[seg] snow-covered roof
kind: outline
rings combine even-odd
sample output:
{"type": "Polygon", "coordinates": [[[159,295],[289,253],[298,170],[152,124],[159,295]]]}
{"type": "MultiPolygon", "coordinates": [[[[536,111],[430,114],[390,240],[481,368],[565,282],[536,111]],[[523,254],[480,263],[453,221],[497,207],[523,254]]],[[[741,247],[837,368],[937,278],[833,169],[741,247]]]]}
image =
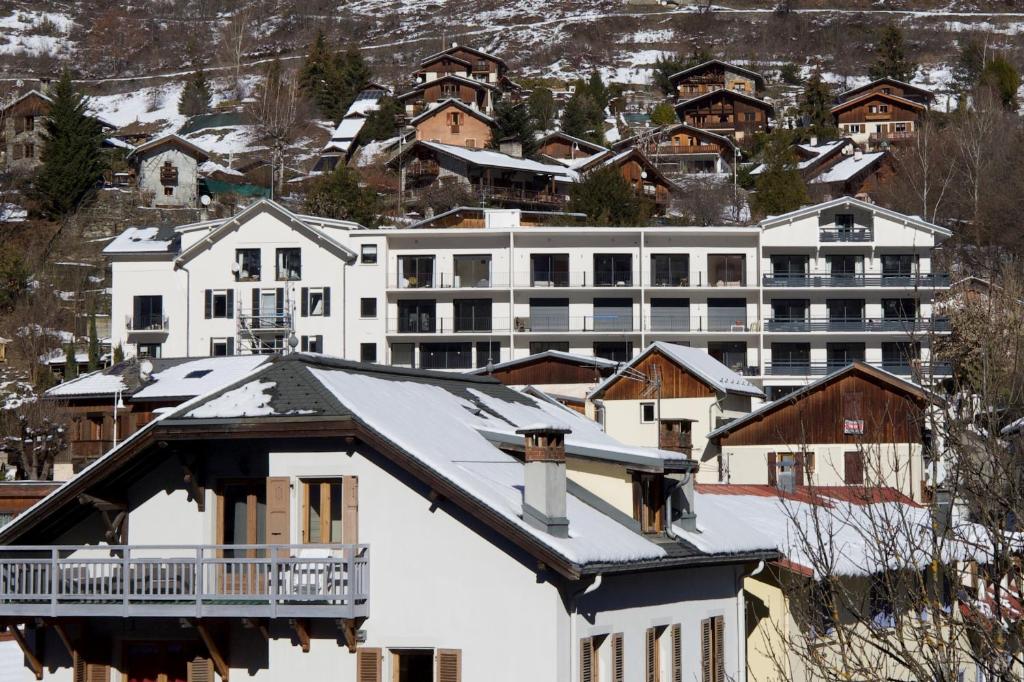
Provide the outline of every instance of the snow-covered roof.
{"type": "Polygon", "coordinates": [[[895,222],[915,226],[946,237],[951,236],[952,232],[948,229],[929,222],[917,216],[903,214],[853,197],[843,196],[817,204],[806,206],[787,213],[776,216],[768,216],[759,223],[762,229],[788,224],[795,220],[814,215],[840,207],[844,209],[858,208],[873,214],[882,216],[895,222]]]}
{"type": "Polygon", "coordinates": [[[186,361],[158,372],[154,372],[149,382],[131,396],[133,400],[148,400],[191,397],[200,395],[218,390],[241,378],[266,362],[270,356],[260,355],[241,355],[237,356],[212,357],[186,361]]]}
{"type": "Polygon", "coordinates": [[[877,165],[886,154],[884,151],[850,156],[830,167],[822,173],[811,180],[811,184],[816,184],[848,181],[860,173],[877,165]]]}
{"type": "Polygon", "coordinates": [[[851,108],[865,101],[872,99],[883,99],[909,107],[914,109],[923,110],[927,109],[926,105],[890,93],[876,92],[868,92],[842,101],[831,108],[831,113],[836,114],[851,108]]]}
{"type": "Polygon", "coordinates": [[[600,395],[605,389],[644,358],[656,351],[688,371],[715,390],[724,393],[730,393],[760,397],[764,395],[760,389],[701,349],[656,340],[629,362],[594,388],[590,395],[592,397],[600,395]]]}
{"type": "MultiPolygon", "coordinates": [[[[842,148],[846,145],[852,142],[846,138],[842,138],[838,140],[823,142],[815,145],[809,144],[799,144],[794,146],[803,153],[802,156],[805,157],[800,159],[797,164],[797,170],[802,171],[808,170],[842,148]]],[[[766,168],[766,164],[759,164],[750,174],[754,176],[761,174],[766,168]]]]}
{"type": "Polygon", "coordinates": [[[712,59],[694,66],[687,68],[669,76],[670,82],[674,83],[679,79],[693,72],[700,71],[712,66],[718,66],[723,68],[723,70],[730,70],[747,76],[764,85],[764,77],[760,74],[749,69],[718,59],[712,59]]]}
{"type": "Polygon", "coordinates": [[[103,370],[98,370],[62,383],[47,390],[46,396],[52,398],[58,398],[79,397],[91,395],[111,395],[128,388],[120,375],[107,373],[103,370]]]}
{"type": "Polygon", "coordinates": [[[570,135],[560,130],[557,130],[542,134],[538,132],[537,142],[539,146],[548,143],[553,139],[558,138],[568,141],[583,149],[592,149],[595,153],[608,151],[608,147],[587,140],[570,135]]]}
{"type": "Polygon", "coordinates": [[[714,98],[720,96],[735,98],[771,112],[774,114],[774,107],[771,103],[748,94],[724,88],[710,91],[685,100],[680,100],[675,106],[676,111],[682,108],[692,107],[702,100],[714,98]]]}
{"type": "Polygon", "coordinates": [[[103,250],[103,254],[142,253],[169,253],[176,248],[176,237],[173,231],[169,232],[158,227],[128,227],[108,244],[103,250]]]}
{"type": "Polygon", "coordinates": [[[418,83],[410,90],[400,95],[396,98],[400,101],[412,97],[426,89],[444,81],[452,81],[464,84],[475,89],[498,90],[498,87],[488,82],[452,73],[447,73],[435,79],[418,83]]]}
{"type": "Polygon", "coordinates": [[[173,146],[178,148],[195,158],[199,162],[203,162],[209,159],[209,154],[203,149],[191,142],[175,134],[169,134],[153,140],[134,148],[134,150],[127,157],[132,158],[144,155],[148,152],[166,146],[173,146]]]}
{"type": "Polygon", "coordinates": [[[410,120],[409,125],[415,126],[422,121],[434,116],[445,108],[451,106],[455,107],[466,113],[479,119],[490,125],[495,125],[495,119],[476,108],[467,104],[461,100],[456,98],[448,98],[431,104],[421,113],[410,120]]]}
{"type": "Polygon", "coordinates": [[[618,366],[619,362],[596,356],[591,356],[555,350],[547,350],[520,358],[513,359],[485,367],[470,370],[469,374],[486,374],[494,370],[505,369],[531,363],[546,358],[553,358],[563,360],[582,365],[593,366],[599,368],[614,368],[618,366]]]}
{"type": "Polygon", "coordinates": [[[896,85],[902,88],[909,89],[925,95],[931,100],[934,96],[930,91],[922,87],[892,78],[884,77],[847,90],[842,92],[838,96],[838,100],[845,100],[860,92],[862,92],[886,83],[896,85]]]}
{"type": "Polygon", "coordinates": [[[416,144],[462,160],[477,166],[505,169],[557,176],[561,180],[574,183],[578,178],[578,174],[570,169],[558,164],[547,164],[527,159],[512,156],[493,150],[474,149],[420,140],[416,144]]]}
{"type": "Polygon", "coordinates": [[[371,112],[379,110],[381,100],[385,93],[379,90],[363,90],[351,104],[322,151],[327,152],[336,151],[344,153],[349,151],[353,143],[365,125],[368,116],[371,112]]]}

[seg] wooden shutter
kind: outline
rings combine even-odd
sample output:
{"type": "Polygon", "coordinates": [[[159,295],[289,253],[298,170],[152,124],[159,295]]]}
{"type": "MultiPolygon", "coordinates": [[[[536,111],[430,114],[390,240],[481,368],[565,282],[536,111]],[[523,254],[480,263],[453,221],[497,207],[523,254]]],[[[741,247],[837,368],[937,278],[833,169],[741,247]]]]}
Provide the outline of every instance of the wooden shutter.
{"type": "Polygon", "coordinates": [[[844,482],[849,485],[862,485],[864,482],[864,462],[862,453],[858,451],[844,452],[844,482]]]}
{"type": "MultiPolygon", "coordinates": [[[[109,682],[110,676],[110,666],[105,664],[88,663],[80,653],[75,652],[72,660],[73,668],[73,682],[109,682]]],[[[212,676],[208,682],[213,682],[212,676]]],[[[189,677],[189,682],[193,679],[189,677]]]]}
{"type": "MultiPolygon", "coordinates": [[[[266,541],[270,544],[289,544],[290,528],[290,479],[286,477],[268,477],[266,481],[266,541]]],[[[286,556],[287,551],[283,551],[286,556]]]]}
{"type": "Polygon", "coordinates": [[[234,318],[234,310],[235,294],[234,290],[229,289],[227,292],[227,299],[226,314],[227,318],[232,319],[234,318]]]}
{"type": "Polygon", "coordinates": [[[251,293],[251,316],[259,316],[260,300],[260,293],[259,289],[253,289],[251,293]]]}
{"type": "Polygon", "coordinates": [[[359,648],[356,652],[356,682],[381,682],[382,676],[382,653],[380,648],[359,648]]]}
{"type": "Polygon", "coordinates": [[[712,619],[714,627],[714,655],[715,659],[714,674],[714,682],[725,682],[724,647],[724,616],[717,616],[712,619]]]}
{"type": "Polygon", "coordinates": [[[436,656],[436,682],[461,682],[461,650],[455,649],[438,649],[436,656]]]}
{"type": "Polygon", "coordinates": [[[584,638],[580,640],[580,682],[598,682],[595,669],[595,653],[593,643],[593,638],[584,638]]]}
{"type": "Polygon", "coordinates": [[[73,655],[72,661],[73,667],[73,682],[87,682],[87,664],[79,653],[76,651],[73,655]]]}
{"type": "Polygon", "coordinates": [[[324,353],[323,339],[322,335],[315,336],[316,346],[316,353],[324,353]]]}
{"type": "Polygon", "coordinates": [[[276,288],[276,311],[279,316],[284,314],[284,288],[276,288]]]}
{"type": "Polygon", "coordinates": [[[306,287],[301,287],[301,302],[300,306],[301,312],[301,316],[304,317],[308,316],[308,305],[309,289],[306,287]]]}
{"type": "Polygon", "coordinates": [[[712,672],[714,668],[713,655],[712,630],[712,624],[711,619],[704,619],[701,623],[701,652],[702,682],[713,682],[712,672]]]}
{"type": "Polygon", "coordinates": [[[301,352],[308,352],[309,348],[309,337],[304,335],[300,337],[300,348],[301,352]]]}
{"type": "Polygon", "coordinates": [[[358,476],[344,476],[342,482],[342,518],[343,534],[342,541],[347,544],[358,544],[358,476]]]}
{"type": "Polygon", "coordinates": [[[234,338],[229,337],[226,342],[227,350],[227,355],[229,356],[234,355],[234,338]]]}
{"type": "Polygon", "coordinates": [[[769,452],[767,455],[767,465],[768,485],[775,487],[777,484],[777,456],[775,452],[769,452]]]}
{"type": "Polygon", "coordinates": [[[624,642],[622,633],[614,633],[611,638],[611,671],[612,682],[624,682],[625,677],[624,672],[624,642]]]}
{"type": "Polygon", "coordinates": [[[212,660],[203,656],[198,656],[187,663],[187,678],[188,682],[214,682],[214,672],[212,660]]]}
{"type": "Polygon", "coordinates": [[[323,287],[323,317],[330,317],[330,287],[323,287]]]}
{"type": "Polygon", "coordinates": [[[212,316],[212,290],[206,288],[205,292],[205,296],[204,313],[205,319],[210,319],[212,316]]]}
{"type": "Polygon", "coordinates": [[[645,635],[645,682],[659,682],[659,667],[657,639],[655,628],[647,628],[645,635]]]}
{"type": "Polygon", "coordinates": [[[672,682],[682,682],[681,624],[675,624],[671,626],[671,663],[672,667],[671,674],[671,678],[672,682]]]}
{"type": "Polygon", "coordinates": [[[795,454],[794,475],[795,485],[800,486],[806,485],[805,472],[805,453],[800,452],[795,454]]]}

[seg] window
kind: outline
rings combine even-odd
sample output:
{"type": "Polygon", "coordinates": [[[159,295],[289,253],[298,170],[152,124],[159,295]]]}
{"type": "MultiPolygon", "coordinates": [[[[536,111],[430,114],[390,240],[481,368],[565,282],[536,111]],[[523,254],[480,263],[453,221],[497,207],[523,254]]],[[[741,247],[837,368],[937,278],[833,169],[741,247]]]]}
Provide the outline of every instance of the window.
{"type": "Polygon", "coordinates": [[[844,453],[844,483],[848,485],[864,485],[864,453],[860,451],[850,451],[844,453]]]}
{"type": "Polygon", "coordinates": [[[398,302],[398,333],[432,333],[436,331],[436,302],[432,300],[403,300],[398,302]]]}
{"type": "Polygon", "coordinates": [[[830,274],[835,278],[839,278],[840,285],[844,279],[848,278],[852,281],[855,277],[864,273],[864,263],[863,256],[855,255],[830,255],[826,257],[826,261],[830,274]]]}
{"type": "Polygon", "coordinates": [[[629,298],[594,298],[593,303],[593,314],[592,325],[585,325],[589,328],[599,331],[628,331],[633,330],[633,301],[629,298]]]}
{"type": "Polygon", "coordinates": [[[472,365],[472,343],[422,343],[420,347],[420,367],[424,369],[470,369],[472,365]]]}
{"type": "Polygon", "coordinates": [[[688,298],[652,298],[650,302],[650,319],[649,330],[654,331],[690,331],[690,302],[688,298]]]}
{"type": "Polygon", "coordinates": [[[377,345],[374,343],[360,343],[360,361],[368,363],[377,363],[377,345]]]}
{"type": "Polygon", "coordinates": [[[756,112],[744,112],[744,121],[749,123],[750,122],[756,122],[756,112]]]}
{"type": "Polygon", "coordinates": [[[165,197],[169,197],[174,195],[174,188],[170,186],[165,186],[163,189],[163,194],[165,197]]]}
{"type": "Polygon", "coordinates": [[[771,358],[772,368],[781,371],[778,373],[799,374],[807,374],[810,370],[810,343],[771,343],[771,358]]]}
{"type": "Polygon", "coordinates": [[[466,287],[487,288],[492,286],[491,277],[491,255],[457,255],[453,257],[454,269],[454,287],[466,287]]]}
{"type": "Polygon", "coordinates": [[[236,274],[236,280],[241,281],[258,281],[261,277],[261,253],[260,249],[236,249],[236,263],[238,267],[236,274]]]}
{"type": "Polygon", "coordinates": [[[841,343],[826,343],[827,360],[828,370],[830,372],[843,368],[854,362],[863,362],[865,359],[865,344],[849,342],[841,343]]]}
{"type": "MultiPolygon", "coordinates": [[[[225,545],[243,545],[262,544],[266,542],[267,500],[268,481],[264,479],[227,483],[223,483],[218,490],[218,516],[217,543],[225,545]]],[[[253,548],[236,550],[226,549],[222,552],[225,558],[255,556],[253,548]]],[[[229,566],[224,567],[228,572],[233,568],[239,571],[246,569],[229,566]]]]}
{"type": "Polygon", "coordinates": [[[702,682],[725,682],[725,647],[724,616],[715,616],[701,621],[701,638],[702,682]]]}
{"type": "Polygon", "coordinates": [[[717,360],[731,369],[742,374],[746,371],[747,363],[747,347],[745,342],[708,342],[708,354],[713,358],[717,360]]]}
{"type": "Polygon", "coordinates": [[[300,348],[301,352],[318,353],[323,353],[323,335],[313,335],[309,336],[303,335],[300,339],[300,348]]]}
{"type": "Polygon", "coordinates": [[[725,287],[745,286],[745,255],[739,254],[713,254],[708,256],[708,282],[710,286],[725,287]]]}
{"type": "Polygon", "coordinates": [[[376,264],[378,261],[378,250],[376,244],[365,244],[361,246],[361,263],[366,264],[376,264]]]}
{"type": "Polygon", "coordinates": [[[712,331],[746,331],[747,304],[746,299],[738,298],[708,299],[708,329],[712,331]]]}
{"type": "Polygon", "coordinates": [[[162,344],[156,343],[149,344],[137,344],[137,358],[158,358],[162,357],[162,344]]]}
{"type": "Polygon", "coordinates": [[[530,342],[529,347],[529,353],[532,355],[549,351],[569,352],[570,349],[569,342],[555,341],[543,341],[539,342],[530,342]]]}
{"type": "Polygon", "coordinates": [[[278,281],[298,280],[301,279],[301,250],[298,248],[278,248],[276,251],[276,264],[277,266],[276,277],[278,281]]]}
{"type": "Polygon", "coordinates": [[[881,256],[881,260],[883,280],[891,281],[894,279],[908,279],[912,277],[916,268],[918,259],[914,254],[889,254],[881,256]]]}
{"type": "Polygon", "coordinates": [[[130,326],[131,331],[158,330],[165,330],[165,322],[162,310],[162,295],[143,295],[133,297],[133,316],[130,326]]]}
{"type": "Polygon", "coordinates": [[[516,319],[516,331],[568,331],[570,322],[569,313],[569,299],[557,298],[531,298],[529,302],[530,317],[525,321],[520,318],[516,319]]]}
{"type": "Polygon", "coordinates": [[[862,124],[848,124],[848,131],[851,133],[859,133],[863,132],[862,124]]]}
{"type": "Polygon", "coordinates": [[[632,342],[595,342],[593,345],[593,355],[620,363],[628,362],[632,357],[633,353],[633,346],[632,342]]]}
{"type": "Polygon", "coordinates": [[[486,367],[491,364],[497,364],[500,360],[500,342],[494,341],[476,342],[476,367],[486,367]]]}
{"type": "Polygon", "coordinates": [[[897,122],[893,124],[894,132],[901,133],[905,133],[909,131],[909,127],[908,123],[904,122],[897,122]]]}
{"type": "Polygon", "coordinates": [[[492,330],[492,299],[455,299],[453,303],[454,315],[454,332],[488,332],[492,330]]]}
{"type": "Polygon", "coordinates": [[[212,338],[211,343],[210,356],[228,356],[234,354],[234,339],[229,337],[227,338],[212,338]]]}
{"type": "Polygon", "coordinates": [[[653,275],[652,286],[664,287],[669,286],[689,286],[689,254],[653,254],[651,258],[651,267],[653,275]]]}
{"type": "Polygon", "coordinates": [[[24,118],[24,131],[30,131],[34,130],[35,126],[35,116],[31,115],[26,115],[24,118]]]}
{"type": "Polygon", "coordinates": [[[34,147],[35,149],[34,143],[25,143],[25,158],[34,158],[35,156],[34,147]]]}
{"type": "Polygon", "coordinates": [[[911,298],[901,298],[897,299],[882,299],[882,310],[884,320],[891,321],[910,321],[915,319],[917,306],[915,300],[911,298]]]}
{"type": "Polygon", "coordinates": [[[428,288],[434,286],[434,256],[398,256],[398,278],[397,287],[402,288],[428,288]]]}
{"type": "Polygon", "coordinates": [[[809,299],[775,299],[771,301],[773,323],[782,327],[791,328],[795,331],[804,330],[809,317],[810,305],[809,299]]]}
{"type": "Polygon", "coordinates": [[[877,105],[869,105],[868,109],[868,113],[873,114],[877,114],[879,109],[877,105]]]}
{"type": "Polygon", "coordinates": [[[880,113],[887,113],[889,109],[889,107],[887,104],[883,104],[878,107],[880,113]]]}
{"type": "Polygon", "coordinates": [[[391,365],[399,367],[415,367],[415,344],[409,343],[395,343],[390,346],[391,358],[391,365]]]}
{"type": "Polygon", "coordinates": [[[234,290],[214,290],[206,289],[205,296],[204,315],[206,319],[217,318],[227,318],[229,319],[234,317],[234,290]]]}
{"type": "Polygon", "coordinates": [[[538,287],[565,287],[569,285],[569,254],[531,254],[531,286],[538,287]]]}
{"type": "Polygon", "coordinates": [[[301,290],[301,314],[303,317],[310,316],[321,316],[326,317],[330,316],[330,287],[318,288],[309,288],[303,287],[301,290]]]}
{"type": "Polygon", "coordinates": [[[798,285],[802,284],[809,270],[809,257],[806,255],[772,255],[771,260],[773,277],[794,285],[798,285]]]}
{"type": "Polygon", "coordinates": [[[467,138],[465,141],[465,146],[470,149],[472,149],[476,148],[476,140],[472,138],[467,138]]]}
{"type": "Polygon", "coordinates": [[[843,231],[852,231],[856,223],[854,214],[836,214],[834,220],[836,228],[843,231]]]}
{"type": "Polygon", "coordinates": [[[656,419],[656,406],[654,402],[646,402],[640,404],[641,412],[641,423],[654,423],[656,419]]]}
{"type": "Polygon", "coordinates": [[[360,298],[360,316],[363,318],[377,318],[377,298],[360,298]]]}
{"type": "Polygon", "coordinates": [[[441,89],[441,93],[443,98],[452,98],[457,97],[458,93],[458,89],[456,84],[447,82],[442,84],[441,89]]]}
{"type": "Polygon", "coordinates": [[[630,254],[594,254],[594,281],[596,286],[604,287],[613,286],[632,286],[632,258],[630,254]]]}
{"type": "Polygon", "coordinates": [[[909,341],[905,342],[882,342],[882,359],[883,369],[899,373],[908,373],[911,366],[919,356],[920,349],[918,344],[909,341]]]}
{"type": "Polygon", "coordinates": [[[304,544],[326,544],[343,542],[342,503],[342,479],[332,479],[319,481],[303,481],[303,513],[302,540],[304,544]]]}

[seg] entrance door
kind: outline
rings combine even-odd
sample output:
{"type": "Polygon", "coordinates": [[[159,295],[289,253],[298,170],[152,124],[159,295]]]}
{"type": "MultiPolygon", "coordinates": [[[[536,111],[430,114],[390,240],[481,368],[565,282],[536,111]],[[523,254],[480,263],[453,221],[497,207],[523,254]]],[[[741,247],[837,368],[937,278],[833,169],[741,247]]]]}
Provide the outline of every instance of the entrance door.
{"type": "Polygon", "coordinates": [[[254,545],[266,543],[266,482],[262,479],[249,481],[233,482],[222,484],[219,496],[218,523],[218,544],[225,545],[220,554],[223,560],[219,577],[222,588],[230,594],[248,594],[265,592],[268,577],[262,574],[263,563],[247,560],[263,558],[259,549],[248,547],[233,549],[231,545],[254,545]]]}
{"type": "Polygon", "coordinates": [[[127,682],[188,682],[188,664],[200,653],[200,648],[196,642],[163,641],[147,642],[130,641],[123,644],[125,670],[127,682]]]}
{"type": "Polygon", "coordinates": [[[264,291],[260,293],[260,304],[259,315],[261,323],[260,326],[272,328],[277,326],[277,296],[275,291],[264,291]]]}

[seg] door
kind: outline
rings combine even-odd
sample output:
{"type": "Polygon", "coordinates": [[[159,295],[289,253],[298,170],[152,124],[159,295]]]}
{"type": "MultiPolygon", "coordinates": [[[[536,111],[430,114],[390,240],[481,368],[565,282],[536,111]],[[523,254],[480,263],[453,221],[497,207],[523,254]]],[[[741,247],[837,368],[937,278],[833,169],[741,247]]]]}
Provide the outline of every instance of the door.
{"type": "Polygon", "coordinates": [[[222,484],[218,496],[218,544],[222,545],[218,575],[219,586],[229,594],[263,593],[266,589],[267,579],[261,559],[265,559],[262,550],[246,545],[261,545],[267,543],[267,507],[266,503],[267,483],[264,478],[222,484]],[[231,546],[241,546],[236,549],[231,546]]]}
{"type": "Polygon", "coordinates": [[[277,296],[275,291],[265,291],[260,293],[259,300],[259,309],[258,313],[260,320],[260,324],[255,326],[266,327],[273,327],[276,321],[277,309],[277,296]]]}

